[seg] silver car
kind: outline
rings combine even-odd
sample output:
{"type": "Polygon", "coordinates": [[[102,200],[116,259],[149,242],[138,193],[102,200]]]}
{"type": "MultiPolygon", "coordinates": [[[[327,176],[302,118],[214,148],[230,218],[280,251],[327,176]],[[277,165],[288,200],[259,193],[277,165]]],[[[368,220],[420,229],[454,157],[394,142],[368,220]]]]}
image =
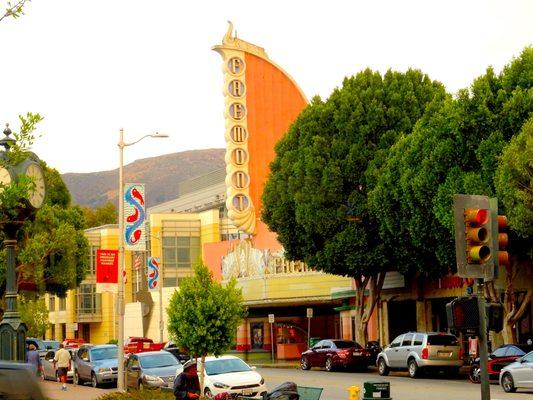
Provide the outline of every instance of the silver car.
{"type": "MultiPolygon", "coordinates": [[[[56,349],[52,350],[49,350],[41,361],[42,366],[43,370],[44,379],[54,380],[58,380],[57,370],[54,366],[53,360],[57,351],[56,349]]],[[[67,381],[72,381],[73,378],[74,364],[75,363],[71,362],[71,368],[67,372],[67,381]]],[[[70,351],[72,359],[74,357],[74,352],[70,351]]]]}
{"type": "Polygon", "coordinates": [[[397,336],[390,345],[386,347],[378,354],[376,362],[379,374],[383,376],[388,374],[390,370],[407,370],[411,378],[417,377],[422,370],[427,370],[431,369],[447,371],[453,375],[457,375],[463,363],[461,355],[461,349],[457,339],[454,335],[443,333],[410,332],[397,336]]]}
{"type": "Polygon", "coordinates": [[[519,388],[533,388],[533,351],[528,353],[516,361],[506,366],[500,371],[499,380],[501,385],[505,392],[515,392],[519,388]]]}
{"type": "Polygon", "coordinates": [[[93,387],[97,387],[103,384],[112,383],[116,383],[118,375],[117,345],[82,345],[75,354],[74,361],[74,376],[73,378],[74,384],[82,384],[89,381],[93,387]]]}
{"type": "Polygon", "coordinates": [[[150,388],[173,387],[173,384],[177,369],[181,365],[175,357],[170,353],[166,351],[151,351],[130,355],[126,367],[126,380],[127,386],[140,390],[150,388]]]}

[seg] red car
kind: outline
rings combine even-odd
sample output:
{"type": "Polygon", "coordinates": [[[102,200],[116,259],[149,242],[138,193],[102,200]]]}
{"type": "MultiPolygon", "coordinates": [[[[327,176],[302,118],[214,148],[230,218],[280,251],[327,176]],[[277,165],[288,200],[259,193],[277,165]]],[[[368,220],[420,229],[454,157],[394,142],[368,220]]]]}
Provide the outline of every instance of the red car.
{"type": "Polygon", "coordinates": [[[357,343],[349,340],[331,339],[326,339],[318,342],[310,349],[302,353],[301,358],[301,368],[307,370],[313,367],[325,367],[326,371],[331,371],[338,367],[346,368],[353,367],[361,369],[366,369],[370,362],[370,353],[357,343]]]}
{"type": "Polygon", "coordinates": [[[68,338],[64,339],[62,343],[63,343],[65,349],[69,349],[76,348],[80,347],[82,344],[86,344],[85,340],[81,338],[68,338]]]}
{"type": "MultiPolygon", "coordinates": [[[[498,380],[501,369],[529,352],[533,350],[533,345],[521,344],[507,344],[499,347],[489,355],[488,366],[489,380],[498,380]]],[[[469,378],[472,383],[480,383],[480,360],[478,357],[472,365],[469,372],[469,378]]]]}

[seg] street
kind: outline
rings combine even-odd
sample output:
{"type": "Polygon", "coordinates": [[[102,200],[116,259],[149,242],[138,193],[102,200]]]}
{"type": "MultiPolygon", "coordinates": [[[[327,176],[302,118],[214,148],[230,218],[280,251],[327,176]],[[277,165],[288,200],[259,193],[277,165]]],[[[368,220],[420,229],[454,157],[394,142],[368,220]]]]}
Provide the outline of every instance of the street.
{"type": "MultiPolygon", "coordinates": [[[[258,368],[257,371],[265,378],[269,391],[285,381],[293,381],[302,386],[324,387],[321,400],[348,400],[348,387],[354,385],[360,386],[362,391],[364,381],[389,381],[391,386],[391,396],[393,400],[426,400],[430,395],[432,400],[441,400],[464,399],[472,400],[480,398],[480,387],[464,379],[447,379],[434,376],[429,378],[411,379],[404,373],[393,373],[389,376],[382,378],[372,371],[364,373],[352,372],[337,372],[329,373],[325,371],[316,370],[304,371],[297,369],[267,368],[258,368]]],[[[48,381],[41,384],[45,394],[48,398],[55,400],[66,400],[74,398],[78,400],[93,400],[104,394],[114,390],[114,388],[102,389],[94,389],[89,386],[75,386],[69,383],[67,392],[61,392],[59,383],[48,381]]],[[[512,394],[504,393],[500,386],[493,384],[491,388],[491,400],[524,400],[532,398],[533,390],[528,392],[522,391],[512,394]]]]}

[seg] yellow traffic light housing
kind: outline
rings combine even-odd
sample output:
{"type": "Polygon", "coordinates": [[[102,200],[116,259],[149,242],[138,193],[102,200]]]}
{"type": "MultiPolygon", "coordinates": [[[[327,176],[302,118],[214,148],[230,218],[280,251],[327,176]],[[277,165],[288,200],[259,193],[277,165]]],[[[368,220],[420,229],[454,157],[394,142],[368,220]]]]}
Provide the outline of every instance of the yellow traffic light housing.
{"type": "Polygon", "coordinates": [[[509,240],[508,239],[508,234],[504,231],[506,231],[508,226],[507,217],[503,215],[497,215],[498,229],[498,240],[497,242],[498,246],[498,250],[497,261],[499,266],[508,266],[510,262],[509,258],[509,254],[506,250],[508,245],[509,240]]]}
{"type": "Polygon", "coordinates": [[[490,240],[490,230],[487,225],[490,220],[490,210],[481,208],[476,209],[468,208],[464,212],[464,217],[466,244],[466,248],[467,262],[470,264],[483,264],[489,261],[492,257],[492,253],[489,238],[490,240]]]}

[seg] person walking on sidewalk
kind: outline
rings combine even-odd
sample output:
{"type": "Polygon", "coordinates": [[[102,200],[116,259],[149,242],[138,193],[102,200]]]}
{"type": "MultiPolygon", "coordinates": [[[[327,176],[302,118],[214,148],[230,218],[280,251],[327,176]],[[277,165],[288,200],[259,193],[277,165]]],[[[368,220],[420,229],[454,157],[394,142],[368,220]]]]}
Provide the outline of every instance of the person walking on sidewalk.
{"type": "Polygon", "coordinates": [[[54,366],[57,369],[58,375],[62,384],[62,389],[60,390],[67,391],[66,381],[67,383],[67,373],[71,366],[71,356],[70,352],[65,349],[62,343],[58,346],[60,347],[56,353],[53,360],[54,366]]]}
{"type": "Polygon", "coordinates": [[[41,376],[42,374],[42,366],[40,356],[34,344],[30,344],[28,348],[28,350],[26,354],[26,362],[31,365],[35,368],[35,375],[37,376],[41,376]]]}

